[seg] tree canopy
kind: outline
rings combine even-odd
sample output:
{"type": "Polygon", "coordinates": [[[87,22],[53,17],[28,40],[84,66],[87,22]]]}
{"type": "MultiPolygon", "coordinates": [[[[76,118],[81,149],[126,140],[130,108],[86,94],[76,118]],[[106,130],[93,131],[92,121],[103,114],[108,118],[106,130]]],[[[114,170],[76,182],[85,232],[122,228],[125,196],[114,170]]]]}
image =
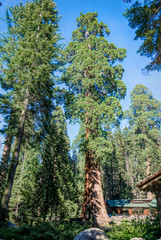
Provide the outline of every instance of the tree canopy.
{"type": "Polygon", "coordinates": [[[161,7],[160,0],[149,0],[142,3],[138,1],[136,1],[129,9],[128,8],[124,14],[126,18],[127,18],[129,22],[129,26],[134,29],[136,29],[135,31],[136,37],[135,35],[135,40],[139,39],[143,40],[143,42],[138,51],[141,55],[151,58],[151,62],[146,66],[146,70],[151,71],[155,70],[160,71],[161,69],[161,50],[160,52],[161,46],[161,7]]]}

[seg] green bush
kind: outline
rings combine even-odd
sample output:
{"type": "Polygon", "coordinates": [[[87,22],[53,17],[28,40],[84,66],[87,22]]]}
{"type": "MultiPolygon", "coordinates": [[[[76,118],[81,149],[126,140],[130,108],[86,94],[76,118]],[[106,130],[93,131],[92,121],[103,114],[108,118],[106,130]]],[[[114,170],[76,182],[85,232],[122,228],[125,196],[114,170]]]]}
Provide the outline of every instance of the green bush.
{"type": "MultiPolygon", "coordinates": [[[[0,228],[0,239],[9,240],[73,240],[76,235],[80,232],[92,226],[86,224],[82,225],[77,223],[70,223],[65,222],[60,224],[56,223],[51,224],[47,223],[43,223],[32,226],[25,225],[21,226],[17,229],[9,228],[4,227],[0,228]]],[[[113,229],[109,232],[106,233],[110,240],[129,240],[135,237],[140,237],[146,240],[154,240],[158,239],[161,235],[159,227],[159,223],[158,219],[153,220],[149,219],[143,221],[131,221],[133,222],[126,221],[122,222],[119,226],[114,225],[113,229]]]]}
{"type": "Polygon", "coordinates": [[[120,225],[114,225],[114,226],[111,232],[108,232],[106,233],[110,240],[130,240],[131,238],[138,237],[142,238],[146,240],[154,240],[159,238],[160,236],[161,238],[161,232],[159,226],[159,222],[158,218],[153,220],[151,219],[147,219],[143,221],[139,220],[139,221],[134,220],[131,222],[127,221],[123,221],[120,225]]]}
{"type": "Polygon", "coordinates": [[[5,240],[73,240],[76,235],[80,232],[89,227],[89,225],[82,225],[74,223],[52,224],[54,225],[52,225],[48,223],[43,223],[38,225],[32,226],[34,227],[24,225],[17,229],[5,228],[1,228],[0,231],[0,238],[4,239],[5,240]]]}

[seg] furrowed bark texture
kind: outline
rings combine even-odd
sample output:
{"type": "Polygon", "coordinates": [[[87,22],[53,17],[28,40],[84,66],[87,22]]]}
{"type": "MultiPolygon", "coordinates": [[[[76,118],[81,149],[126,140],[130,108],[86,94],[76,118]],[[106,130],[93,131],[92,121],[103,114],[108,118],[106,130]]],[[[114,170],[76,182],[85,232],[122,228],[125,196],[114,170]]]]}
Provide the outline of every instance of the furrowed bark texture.
{"type": "MultiPolygon", "coordinates": [[[[105,204],[103,196],[102,183],[101,178],[101,174],[99,162],[97,159],[94,159],[92,151],[91,152],[88,148],[86,151],[85,164],[85,181],[84,198],[82,212],[81,216],[83,220],[84,221],[88,221],[92,220],[94,224],[96,224],[100,225],[109,222],[109,218],[106,211],[105,204]]],[[[90,126],[88,124],[92,122],[92,119],[89,118],[89,115],[87,111],[85,118],[86,130],[86,140],[89,145],[89,139],[91,132],[90,126]]],[[[89,97],[89,93],[87,91],[86,96],[87,102],[86,100],[87,105],[89,104],[88,97],[89,97]]]]}
{"type": "MultiPolygon", "coordinates": [[[[87,150],[86,154],[85,165],[85,181],[84,198],[82,212],[81,218],[82,216],[83,221],[89,221],[92,219],[93,223],[95,223],[99,225],[109,222],[109,218],[106,211],[103,195],[100,166],[98,160],[93,159],[93,158],[92,154],[90,150],[87,150]]],[[[86,138],[87,142],[90,134],[90,129],[86,127],[86,138]]],[[[88,122],[88,118],[86,115],[86,125],[88,122]]]]}
{"type": "Polygon", "coordinates": [[[16,170],[18,163],[20,150],[23,136],[24,132],[24,127],[27,111],[28,104],[29,100],[29,95],[28,88],[27,90],[24,102],[24,107],[22,111],[20,116],[19,127],[17,135],[15,140],[15,144],[13,156],[7,180],[6,188],[5,189],[2,200],[2,205],[6,210],[8,207],[8,206],[11,194],[13,184],[16,170]]]}
{"type": "Polygon", "coordinates": [[[82,216],[83,221],[88,221],[92,219],[94,223],[96,223],[99,225],[109,222],[109,218],[106,211],[102,188],[101,176],[100,167],[98,162],[91,159],[89,151],[86,155],[85,172],[85,182],[84,199],[82,211],[82,216]]]}

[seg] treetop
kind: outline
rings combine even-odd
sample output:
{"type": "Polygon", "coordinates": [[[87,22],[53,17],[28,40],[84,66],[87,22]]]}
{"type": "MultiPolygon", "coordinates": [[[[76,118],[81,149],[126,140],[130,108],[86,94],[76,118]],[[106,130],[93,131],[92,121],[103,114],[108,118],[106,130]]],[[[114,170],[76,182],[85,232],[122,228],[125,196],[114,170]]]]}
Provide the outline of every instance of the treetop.
{"type": "Polygon", "coordinates": [[[107,26],[107,25],[102,22],[98,23],[98,21],[97,16],[98,16],[97,12],[88,12],[87,14],[83,14],[81,11],[79,19],[78,17],[77,20],[77,24],[78,28],[74,31],[73,32],[72,36],[72,40],[79,41],[83,41],[83,40],[88,38],[90,35],[94,35],[96,37],[100,37],[98,36],[104,37],[105,34],[109,35],[110,32],[107,26]]]}

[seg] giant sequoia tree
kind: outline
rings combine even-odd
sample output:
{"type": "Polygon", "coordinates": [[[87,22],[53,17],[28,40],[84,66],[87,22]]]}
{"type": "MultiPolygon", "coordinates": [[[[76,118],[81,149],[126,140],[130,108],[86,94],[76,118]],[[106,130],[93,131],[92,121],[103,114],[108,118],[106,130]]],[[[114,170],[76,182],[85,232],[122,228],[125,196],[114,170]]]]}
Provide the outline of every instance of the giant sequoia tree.
{"type": "Polygon", "coordinates": [[[126,88],[124,84],[121,80],[124,71],[121,65],[117,65],[117,61],[122,61],[126,54],[125,49],[117,48],[113,43],[109,43],[104,36],[109,34],[109,30],[103,22],[98,23],[96,11],[93,13],[81,14],[77,21],[77,29],[73,32],[71,41],[65,51],[64,56],[68,61],[69,66],[67,67],[63,77],[65,83],[69,88],[71,92],[67,94],[66,107],[66,116],[78,119],[85,124],[85,139],[84,143],[85,161],[85,182],[84,199],[82,213],[82,218],[87,221],[91,218],[98,223],[102,223],[108,221],[108,217],[105,208],[102,189],[100,167],[100,162],[107,148],[105,136],[107,131],[111,125],[117,122],[122,113],[119,100],[125,96],[126,88]]]}
{"type": "Polygon", "coordinates": [[[58,26],[58,13],[53,2],[50,0],[36,0],[23,6],[21,5],[10,9],[10,24],[9,28],[10,38],[5,37],[2,42],[1,47],[2,56],[5,56],[7,49],[11,46],[10,41],[14,39],[17,43],[15,48],[12,50],[13,54],[7,62],[5,58],[1,69],[2,73],[2,82],[10,86],[8,93],[11,97],[12,109],[18,113],[17,130],[15,133],[15,138],[13,155],[8,176],[6,188],[3,196],[2,203],[3,207],[7,208],[11,192],[16,169],[17,168],[20,150],[24,134],[25,124],[27,120],[27,116],[30,116],[30,121],[36,122],[35,127],[38,128],[41,120],[46,118],[51,113],[54,82],[51,75],[58,66],[57,58],[58,56],[58,47],[57,42],[60,36],[57,34],[58,26]]]}

